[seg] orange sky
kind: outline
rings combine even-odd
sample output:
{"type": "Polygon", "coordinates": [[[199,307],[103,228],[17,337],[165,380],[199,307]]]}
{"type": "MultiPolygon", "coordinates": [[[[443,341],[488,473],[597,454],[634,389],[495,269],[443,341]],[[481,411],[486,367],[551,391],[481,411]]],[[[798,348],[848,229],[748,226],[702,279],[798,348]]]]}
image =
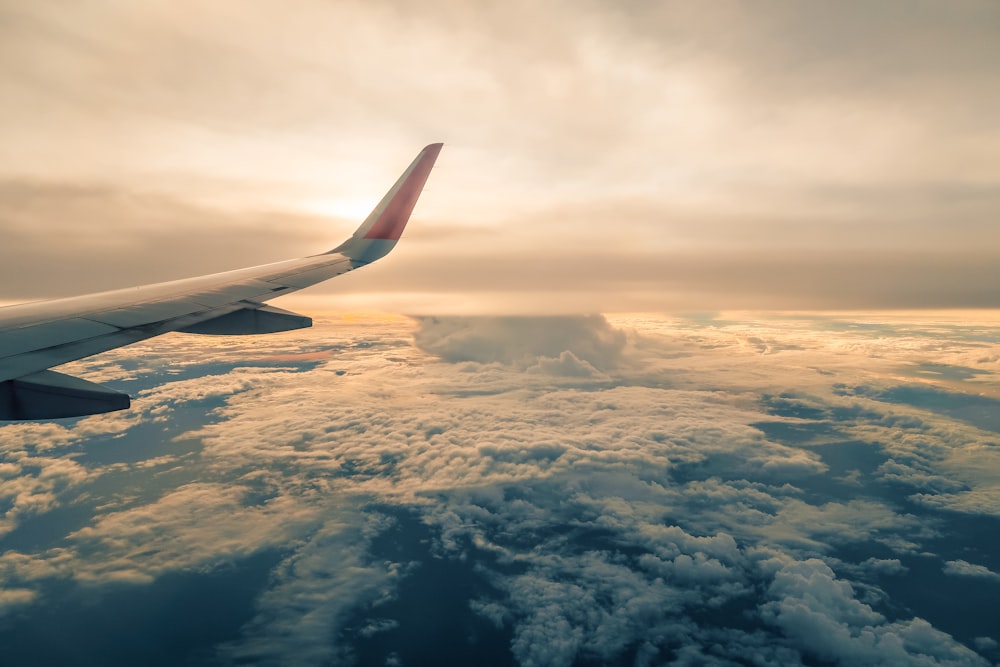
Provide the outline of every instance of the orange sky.
{"type": "Polygon", "coordinates": [[[364,2],[202,3],[105,1],[61,6],[0,0],[0,301],[22,300],[145,283],[281,259],[332,247],[356,225],[422,145],[436,140],[447,144],[402,245],[385,262],[307,292],[328,306],[401,311],[607,312],[720,308],[976,308],[999,306],[1000,116],[1000,7],[994,3],[602,2],[364,2]]]}

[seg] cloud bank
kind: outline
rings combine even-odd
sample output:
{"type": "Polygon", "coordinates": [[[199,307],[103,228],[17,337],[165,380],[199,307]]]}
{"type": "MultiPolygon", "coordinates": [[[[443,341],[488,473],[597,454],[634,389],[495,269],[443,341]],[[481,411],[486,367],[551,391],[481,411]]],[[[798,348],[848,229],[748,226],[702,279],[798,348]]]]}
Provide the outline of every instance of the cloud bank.
{"type": "Polygon", "coordinates": [[[463,642],[490,632],[508,663],[566,665],[579,661],[696,664],[875,664],[982,665],[996,657],[984,609],[992,603],[997,569],[980,537],[996,518],[996,506],[968,503],[968,496],[987,498],[996,488],[995,433],[906,393],[903,373],[935,368],[938,392],[981,392],[995,387],[996,344],[981,326],[800,316],[777,320],[722,315],[682,319],[653,317],[330,319],[308,334],[213,342],[211,362],[196,339],[179,336],[81,363],[77,372],[124,373],[139,392],[135,413],[82,419],[75,427],[9,424],[0,430],[7,498],[26,498],[3,515],[8,530],[0,570],[14,619],[41,608],[55,581],[92,587],[149,586],[176,572],[215,576],[260,553],[274,553],[275,562],[238,631],[206,649],[223,661],[350,663],[365,654],[407,661],[407,608],[433,615],[436,602],[409,594],[412,581],[451,590],[429,577],[438,563],[467,588],[459,608],[433,627],[463,623],[463,642]],[[977,582],[953,609],[908,598],[906,592],[966,582],[977,582]],[[76,526],[47,541],[33,537],[38,518],[80,506],[76,526]]]}

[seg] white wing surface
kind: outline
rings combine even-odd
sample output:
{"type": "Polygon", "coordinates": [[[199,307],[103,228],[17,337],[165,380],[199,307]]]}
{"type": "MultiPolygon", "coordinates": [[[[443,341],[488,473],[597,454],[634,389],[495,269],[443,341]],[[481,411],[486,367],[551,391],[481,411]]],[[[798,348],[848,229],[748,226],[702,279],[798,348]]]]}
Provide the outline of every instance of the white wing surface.
{"type": "Polygon", "coordinates": [[[400,237],[443,144],[425,146],[356,232],[342,244],[323,254],[181,280],[73,297],[0,307],[0,420],[32,420],[80,416],[129,408],[129,396],[86,380],[48,370],[52,367],[169,332],[230,335],[271,333],[312,326],[311,318],[266,305],[266,301],[308,287],[373,262],[390,252],[400,237]]]}

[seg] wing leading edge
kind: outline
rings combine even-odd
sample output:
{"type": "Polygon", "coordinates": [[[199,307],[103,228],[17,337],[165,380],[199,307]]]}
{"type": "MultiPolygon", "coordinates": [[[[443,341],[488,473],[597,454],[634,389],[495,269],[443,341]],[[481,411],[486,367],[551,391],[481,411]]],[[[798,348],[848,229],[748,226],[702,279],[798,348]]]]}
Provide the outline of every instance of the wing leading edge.
{"type": "Polygon", "coordinates": [[[265,302],[359,268],[388,254],[398,242],[443,144],[435,143],[423,149],[352,236],[337,247],[322,254],[205,276],[81,296],[0,307],[0,420],[32,420],[81,416],[129,408],[129,396],[86,380],[51,371],[52,367],[173,331],[200,334],[234,335],[267,333],[310,327],[312,319],[271,306],[265,302]]]}

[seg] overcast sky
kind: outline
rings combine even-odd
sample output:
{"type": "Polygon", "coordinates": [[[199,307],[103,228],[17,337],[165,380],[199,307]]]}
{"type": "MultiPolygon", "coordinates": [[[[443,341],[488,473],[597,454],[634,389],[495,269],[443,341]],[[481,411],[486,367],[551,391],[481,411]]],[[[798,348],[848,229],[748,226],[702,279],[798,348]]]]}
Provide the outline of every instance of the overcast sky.
{"type": "Polygon", "coordinates": [[[581,312],[729,308],[916,308],[1000,307],[1000,8],[996,2],[518,2],[145,2],[29,3],[0,0],[0,300],[13,301],[129,286],[327,250],[348,235],[422,146],[438,140],[446,145],[402,245],[384,262],[309,291],[313,305],[412,312],[463,311],[581,312]]]}

